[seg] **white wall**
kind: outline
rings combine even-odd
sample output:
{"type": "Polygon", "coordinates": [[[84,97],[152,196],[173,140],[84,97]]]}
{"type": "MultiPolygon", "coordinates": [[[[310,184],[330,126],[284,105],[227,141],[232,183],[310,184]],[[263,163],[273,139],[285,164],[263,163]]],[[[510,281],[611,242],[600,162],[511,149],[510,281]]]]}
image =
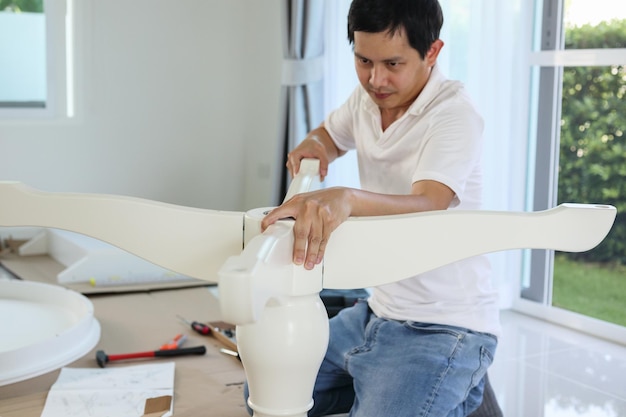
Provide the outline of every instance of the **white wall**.
{"type": "MultiPolygon", "coordinates": [[[[277,0],[236,0],[180,0],[176,2],[161,0],[74,0],[76,116],[71,119],[58,118],[9,120],[0,118],[0,180],[18,180],[43,190],[106,193],[130,195],[197,207],[231,210],[240,210],[269,205],[274,180],[272,175],[283,161],[275,162],[282,48],[281,37],[281,3],[277,0]]],[[[64,45],[57,41],[52,58],[64,63],[64,45]]]]}

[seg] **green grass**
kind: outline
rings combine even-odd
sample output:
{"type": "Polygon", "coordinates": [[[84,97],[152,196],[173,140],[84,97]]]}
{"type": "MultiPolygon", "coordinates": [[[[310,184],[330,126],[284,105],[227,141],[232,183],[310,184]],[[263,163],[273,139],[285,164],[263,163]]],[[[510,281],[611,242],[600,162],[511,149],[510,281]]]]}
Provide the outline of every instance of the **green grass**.
{"type": "Polygon", "coordinates": [[[556,254],[554,268],[553,301],[554,306],[620,325],[626,326],[626,266],[610,266],[572,261],[561,255],[556,254]]]}

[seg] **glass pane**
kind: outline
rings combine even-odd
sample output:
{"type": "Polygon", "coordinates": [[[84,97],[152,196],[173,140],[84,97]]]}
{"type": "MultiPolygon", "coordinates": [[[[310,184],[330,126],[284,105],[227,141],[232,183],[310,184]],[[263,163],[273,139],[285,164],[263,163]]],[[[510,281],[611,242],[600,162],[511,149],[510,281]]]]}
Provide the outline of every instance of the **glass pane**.
{"type": "Polygon", "coordinates": [[[43,12],[43,0],[0,0],[0,107],[45,107],[47,91],[46,64],[46,35],[45,16],[43,12]]]}
{"type": "Polygon", "coordinates": [[[623,27],[616,31],[613,22],[626,19],[626,1],[612,0],[565,0],[564,7],[565,49],[621,48],[626,48],[626,40],[623,27]],[[602,36],[602,42],[596,42],[602,36]]]}
{"type": "MultiPolygon", "coordinates": [[[[597,67],[569,67],[563,69],[563,86],[558,195],[559,202],[601,203],[615,205],[618,211],[617,219],[608,237],[596,248],[588,252],[577,254],[557,253],[554,264],[553,305],[607,321],[626,326],[626,239],[626,120],[623,116],[626,112],[626,71],[623,65],[597,67]]],[[[592,30],[586,26],[565,28],[570,39],[579,39],[594,49],[602,45],[608,32],[616,41],[626,45],[626,19],[597,24],[603,30],[592,30]]]]}

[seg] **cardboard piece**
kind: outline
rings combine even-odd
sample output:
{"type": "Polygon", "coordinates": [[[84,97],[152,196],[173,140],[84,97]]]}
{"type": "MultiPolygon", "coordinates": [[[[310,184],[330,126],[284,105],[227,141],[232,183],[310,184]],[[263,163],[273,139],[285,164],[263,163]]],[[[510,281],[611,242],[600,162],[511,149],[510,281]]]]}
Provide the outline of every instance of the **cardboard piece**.
{"type": "Polygon", "coordinates": [[[211,329],[213,337],[215,337],[228,349],[235,352],[238,352],[237,344],[236,339],[236,326],[230,323],[227,323],[223,321],[215,321],[207,323],[207,324],[211,329]]]}
{"type": "Polygon", "coordinates": [[[170,410],[172,398],[171,396],[160,396],[162,397],[151,398],[147,399],[145,404],[144,413],[142,417],[161,417],[165,414],[170,410]]]}
{"type": "Polygon", "coordinates": [[[20,239],[8,238],[1,242],[0,243],[0,249],[4,249],[6,248],[7,253],[17,253],[19,247],[26,243],[29,240],[20,239]]]}

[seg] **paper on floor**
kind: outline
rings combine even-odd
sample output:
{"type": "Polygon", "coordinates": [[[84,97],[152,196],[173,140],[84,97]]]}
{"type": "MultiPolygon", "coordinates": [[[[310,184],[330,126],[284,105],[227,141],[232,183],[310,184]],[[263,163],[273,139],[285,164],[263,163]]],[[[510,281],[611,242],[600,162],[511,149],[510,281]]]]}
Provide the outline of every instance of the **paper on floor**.
{"type": "MultiPolygon", "coordinates": [[[[173,396],[174,376],[174,362],[106,368],[63,368],[57,380],[51,388],[47,397],[42,417],[140,417],[144,415],[144,408],[147,399],[164,396],[173,396]]],[[[162,416],[167,417],[173,415],[173,400],[169,410],[162,416]]]]}

